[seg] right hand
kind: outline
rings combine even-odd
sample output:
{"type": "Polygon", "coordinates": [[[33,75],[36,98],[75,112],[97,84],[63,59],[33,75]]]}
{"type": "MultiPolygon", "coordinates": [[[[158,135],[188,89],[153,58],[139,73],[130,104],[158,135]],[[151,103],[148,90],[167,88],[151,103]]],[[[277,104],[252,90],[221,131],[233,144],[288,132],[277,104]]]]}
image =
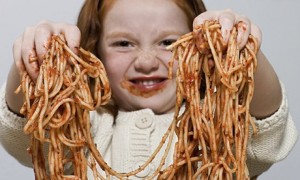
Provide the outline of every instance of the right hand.
{"type": "Polygon", "coordinates": [[[250,34],[254,36],[257,39],[258,43],[258,47],[260,47],[262,39],[262,33],[259,27],[255,24],[247,17],[243,15],[237,13],[229,9],[224,9],[226,10],[214,11],[207,11],[199,15],[194,19],[193,26],[194,28],[199,25],[204,23],[207,20],[216,20],[220,23],[221,27],[221,31],[224,42],[228,43],[229,37],[230,37],[230,33],[234,26],[237,26],[238,35],[237,36],[237,42],[240,49],[242,49],[246,44],[248,40],[248,38],[250,34]]]}
{"type": "Polygon", "coordinates": [[[15,64],[20,76],[26,71],[32,79],[32,80],[36,81],[39,73],[39,68],[43,60],[43,57],[47,51],[49,45],[50,39],[52,35],[56,35],[63,34],[69,47],[70,47],[73,52],[77,53],[80,42],[81,33],[78,27],[74,25],[63,23],[56,23],[48,21],[43,21],[34,26],[27,27],[25,31],[19,38],[15,40],[13,47],[13,53],[15,64]],[[30,57],[37,57],[38,61],[31,63],[29,62],[30,57]]]}

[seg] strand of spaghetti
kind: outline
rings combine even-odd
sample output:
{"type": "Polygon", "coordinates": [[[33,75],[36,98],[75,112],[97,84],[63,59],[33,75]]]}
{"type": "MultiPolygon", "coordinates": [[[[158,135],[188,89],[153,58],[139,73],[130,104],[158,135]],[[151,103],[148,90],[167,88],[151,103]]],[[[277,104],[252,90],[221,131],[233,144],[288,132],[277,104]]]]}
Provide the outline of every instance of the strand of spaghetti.
{"type": "MultiPolygon", "coordinates": [[[[206,125],[209,137],[210,138],[209,143],[211,148],[212,156],[212,161],[215,162],[217,161],[217,147],[215,137],[214,126],[213,117],[213,113],[211,93],[211,86],[210,77],[208,76],[205,77],[206,87],[206,91],[205,102],[207,102],[208,108],[208,119],[210,123],[210,125],[208,125],[208,123],[205,117],[205,116],[200,117],[204,123],[206,125]]],[[[203,70],[206,74],[210,74],[209,69],[208,62],[208,58],[206,57],[205,56],[203,66],[204,70],[203,70]]],[[[200,104],[199,102],[198,104],[200,104]]]]}
{"type": "Polygon", "coordinates": [[[25,100],[27,107],[27,112],[29,111],[31,107],[30,102],[29,86],[30,83],[29,82],[31,81],[29,75],[26,75],[23,82],[23,91],[28,92],[26,95],[25,100]]]}
{"type": "MultiPolygon", "coordinates": [[[[169,66],[168,71],[168,79],[172,79],[173,77],[173,70],[174,66],[175,58],[171,58],[168,63],[168,68],[169,66]]],[[[172,57],[176,57],[177,53],[177,49],[178,48],[174,49],[172,53],[172,57]]]]}
{"type": "Polygon", "coordinates": [[[88,51],[87,51],[84,49],[80,47],[79,50],[82,54],[84,56],[92,62],[100,66],[101,69],[104,69],[104,66],[99,62],[97,57],[93,54],[88,51]]]}
{"type": "Polygon", "coordinates": [[[215,163],[208,163],[206,164],[201,166],[201,169],[200,167],[194,175],[193,174],[193,179],[196,179],[202,172],[203,171],[206,169],[209,169],[207,168],[211,167],[215,165],[215,163]]]}
{"type": "Polygon", "coordinates": [[[85,140],[83,139],[77,139],[71,140],[67,138],[64,134],[62,130],[57,130],[57,136],[61,142],[65,145],[69,147],[80,147],[84,145],[85,144],[85,140]]]}
{"type": "MultiPolygon", "coordinates": [[[[63,84],[63,72],[65,71],[65,67],[66,61],[61,57],[57,59],[57,64],[55,65],[59,68],[56,71],[54,70],[51,71],[50,75],[51,75],[55,74],[54,75],[51,79],[53,81],[51,81],[53,85],[55,84],[54,88],[52,90],[49,94],[49,98],[51,98],[55,96],[59,91],[61,88],[63,84]],[[53,72],[54,71],[56,72],[53,72]]],[[[49,85],[49,89],[51,86],[52,85],[49,85]]],[[[50,68],[53,69],[53,67],[50,68]]]]}
{"type": "Polygon", "coordinates": [[[193,137],[196,139],[198,138],[198,131],[199,131],[201,127],[200,122],[201,116],[202,114],[200,104],[201,95],[200,94],[199,89],[201,86],[201,79],[198,77],[201,77],[202,70],[201,68],[203,64],[204,59],[203,57],[199,57],[199,53],[197,52],[194,57],[194,60],[196,64],[195,67],[198,67],[195,69],[197,72],[195,75],[195,84],[194,88],[195,94],[194,101],[197,101],[193,104],[195,104],[195,116],[197,117],[195,120],[195,126],[194,133],[197,134],[193,137]]]}
{"type": "Polygon", "coordinates": [[[212,42],[209,29],[207,28],[208,24],[208,22],[204,23],[205,25],[205,30],[206,36],[208,41],[207,41],[209,45],[211,52],[213,56],[215,65],[218,71],[221,75],[222,77],[226,77],[226,75],[222,67],[221,68],[219,57],[218,57],[213,45],[212,42]]]}
{"type": "MultiPolygon", "coordinates": [[[[167,146],[163,155],[160,161],[159,165],[154,173],[147,178],[148,179],[152,179],[160,173],[163,166],[164,164],[165,166],[165,160],[167,157],[169,151],[171,147],[173,140],[175,127],[176,125],[176,121],[174,118],[173,120],[170,127],[169,126],[170,131],[168,133],[169,139],[167,145],[167,146]]],[[[149,163],[152,161],[150,157],[149,159],[150,160],[149,163]]],[[[161,144],[163,145],[162,142],[161,144]]],[[[154,159],[154,156],[153,157],[154,159]]]]}
{"type": "MultiPolygon", "coordinates": [[[[69,86],[65,88],[66,89],[60,90],[60,92],[53,98],[50,106],[53,107],[54,104],[58,104],[56,103],[58,102],[69,97],[70,97],[71,94],[74,93],[75,89],[75,86],[69,86]]],[[[49,110],[48,109],[47,114],[49,114],[49,110]]]]}
{"type": "Polygon", "coordinates": [[[193,62],[192,67],[196,68],[192,71],[194,71],[194,85],[193,89],[194,99],[193,97],[194,104],[192,108],[194,109],[195,119],[192,121],[193,125],[193,138],[196,139],[198,138],[198,130],[197,130],[200,126],[201,125],[197,122],[197,118],[198,120],[200,116],[200,106],[199,108],[200,100],[201,96],[200,98],[199,88],[201,84],[201,80],[198,78],[201,77],[201,69],[203,58],[199,59],[199,53],[195,53],[193,57],[192,56],[193,62]]]}
{"type": "Polygon", "coordinates": [[[66,108],[63,113],[61,117],[56,119],[56,118],[53,117],[49,123],[49,127],[52,128],[59,128],[65,124],[70,120],[72,120],[71,113],[71,108],[70,103],[63,103],[65,104],[65,108],[66,108]]]}
{"type": "MultiPolygon", "coordinates": [[[[184,127],[187,125],[185,125],[190,117],[190,114],[188,110],[186,110],[183,114],[178,128],[179,130],[179,134],[177,134],[178,140],[177,153],[181,153],[184,152],[184,137],[183,139],[184,133],[184,127]]],[[[175,156],[176,160],[177,159],[176,157],[178,156],[175,156]]]]}
{"type": "MultiPolygon", "coordinates": [[[[138,170],[141,168],[146,168],[146,165],[150,163],[155,157],[160,150],[164,144],[167,138],[169,137],[168,143],[159,165],[155,172],[150,177],[150,179],[154,178],[161,170],[163,165],[165,165],[165,159],[166,159],[171,146],[173,141],[174,134],[176,123],[176,119],[174,119],[169,127],[167,131],[162,138],[162,139],[160,143],[148,160],[141,166],[136,170],[138,170]]],[[[138,173],[133,171],[132,174],[132,175],[138,173]]]]}
{"type": "Polygon", "coordinates": [[[36,106],[31,106],[33,107],[31,111],[28,114],[28,118],[26,119],[28,119],[23,129],[24,133],[28,135],[29,134],[37,127],[37,123],[36,119],[38,118],[40,110],[41,110],[43,103],[44,99],[43,98],[39,98],[41,99],[38,99],[38,104],[36,108],[33,108],[36,106]],[[32,117],[31,115],[32,113],[32,117]]]}
{"type": "Polygon", "coordinates": [[[180,75],[182,78],[186,80],[186,81],[182,82],[187,85],[185,85],[186,89],[185,88],[186,93],[185,94],[187,95],[186,99],[189,100],[190,100],[190,96],[189,98],[191,88],[189,83],[190,79],[190,74],[186,73],[185,74],[185,69],[186,67],[185,62],[187,58],[189,55],[189,48],[188,48],[192,42],[190,41],[189,43],[188,41],[187,48],[185,48],[183,54],[182,53],[182,58],[179,58],[179,62],[180,66],[179,64],[180,75]]]}
{"type": "MultiPolygon", "coordinates": [[[[44,106],[41,110],[40,115],[38,121],[38,132],[39,134],[37,135],[40,140],[43,141],[44,141],[45,137],[44,138],[44,133],[45,129],[44,131],[43,126],[44,115],[46,112],[46,108],[47,110],[49,100],[48,95],[48,75],[47,73],[43,73],[43,78],[44,94],[44,101],[43,106],[44,106]]],[[[42,65],[40,68],[44,71],[46,71],[45,65],[42,65]]]]}
{"type": "Polygon", "coordinates": [[[42,126],[42,128],[46,126],[49,122],[54,114],[55,113],[56,113],[58,109],[62,104],[70,102],[73,102],[74,100],[70,98],[66,98],[64,99],[60,100],[62,101],[57,101],[50,110],[48,115],[47,113],[47,118],[43,119],[43,122],[42,122],[38,124],[42,126]]]}
{"type": "Polygon", "coordinates": [[[181,44],[186,41],[188,41],[192,39],[193,39],[193,35],[191,31],[190,33],[187,33],[187,34],[183,36],[174,43],[173,43],[167,47],[165,48],[168,50],[170,50],[181,44]]]}
{"type": "Polygon", "coordinates": [[[56,39],[54,40],[57,40],[70,55],[77,61],[86,68],[91,70],[95,70],[98,68],[87,63],[80,58],[76,55],[74,53],[61,39],[61,38],[57,36],[53,37],[56,39]]]}
{"type": "MultiPolygon", "coordinates": [[[[241,165],[241,169],[245,169],[245,163],[244,163],[246,160],[246,153],[247,143],[247,139],[249,135],[249,126],[251,119],[251,117],[249,111],[246,111],[245,120],[245,137],[244,142],[242,146],[243,151],[242,152],[241,160],[242,164],[241,165]]],[[[253,93],[253,88],[249,88],[249,92],[250,91],[247,95],[248,95],[246,104],[246,108],[249,109],[250,105],[250,100],[252,99],[253,93]]],[[[249,87],[253,86],[253,72],[251,72],[253,70],[253,66],[250,66],[250,74],[251,81],[248,80],[249,84],[249,87]]],[[[242,175],[244,175],[243,173],[242,175]]]]}
{"type": "Polygon", "coordinates": [[[187,175],[189,180],[191,179],[192,175],[192,166],[190,158],[190,155],[188,151],[188,132],[189,122],[191,121],[187,121],[187,122],[184,129],[184,149],[185,157],[187,160],[187,168],[188,170],[187,175]]]}
{"type": "Polygon", "coordinates": [[[99,107],[100,106],[102,101],[101,102],[102,91],[101,93],[101,88],[100,79],[98,78],[95,79],[94,88],[94,100],[95,98],[94,102],[94,106],[97,107],[99,107]]]}
{"type": "Polygon", "coordinates": [[[102,88],[97,89],[100,91],[100,90],[102,91],[103,89],[103,95],[101,97],[101,101],[102,99],[101,105],[103,105],[108,102],[111,96],[111,92],[110,90],[108,78],[105,76],[101,74],[105,73],[103,71],[100,75],[100,79],[102,83],[100,84],[102,84],[102,88]]]}

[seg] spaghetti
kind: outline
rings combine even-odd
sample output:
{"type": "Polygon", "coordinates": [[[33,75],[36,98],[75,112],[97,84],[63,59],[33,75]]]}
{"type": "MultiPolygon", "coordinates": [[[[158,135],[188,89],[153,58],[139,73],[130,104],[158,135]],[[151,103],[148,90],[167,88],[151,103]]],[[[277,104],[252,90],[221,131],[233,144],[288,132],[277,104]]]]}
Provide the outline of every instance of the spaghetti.
{"type": "Polygon", "coordinates": [[[126,179],[144,170],[152,161],[166,143],[166,146],[158,167],[147,179],[236,179],[243,180],[249,178],[246,162],[246,147],[251,125],[255,134],[256,129],[249,112],[249,106],[254,92],[254,72],[256,68],[256,55],[258,48],[255,38],[250,35],[246,46],[240,50],[237,44],[237,29],[233,28],[228,44],[223,42],[220,30],[220,24],[214,21],[207,21],[192,32],[184,35],[167,48],[173,50],[173,57],[169,65],[170,72],[168,76],[172,77],[173,64],[178,61],[178,67],[176,77],[177,87],[175,113],[173,121],[158,146],[148,160],[138,168],[130,172],[120,173],[112,169],[104,160],[91,139],[89,112],[99,106],[107,103],[111,95],[109,85],[103,65],[95,56],[81,48],[79,50],[79,56],[75,55],[67,46],[62,36],[53,36],[50,47],[40,68],[40,73],[36,83],[32,82],[27,74],[23,75],[22,83],[17,91],[23,91],[25,96],[25,102],[21,110],[28,120],[24,128],[24,132],[31,135],[32,139],[31,150],[36,179],[87,179],[87,166],[92,170],[95,179],[108,179],[113,176],[122,179],[126,179]],[[174,135],[178,140],[175,144],[173,164],[165,167],[165,159],[169,153],[174,135]],[[182,106],[186,107],[183,113],[178,113],[182,106]],[[46,159],[44,153],[46,145],[48,154],[46,159]],[[71,169],[73,175],[68,175],[67,169],[71,169]],[[105,173],[99,172],[99,167],[105,173]],[[213,60],[214,66],[209,65],[213,60]]]}
{"type": "MultiPolygon", "coordinates": [[[[219,24],[215,21],[206,21],[204,24],[197,28],[191,33],[185,35],[168,48],[173,50],[173,58],[170,64],[171,68],[175,59],[178,61],[177,80],[177,100],[175,116],[177,126],[176,131],[178,139],[174,156],[174,165],[170,167],[173,175],[181,177],[178,179],[195,179],[199,177],[202,179],[238,179],[240,180],[249,179],[248,169],[246,163],[246,149],[250,126],[252,126],[254,133],[256,133],[256,128],[250,115],[249,108],[254,89],[254,72],[256,68],[256,54],[258,50],[258,46],[254,37],[250,34],[247,44],[243,49],[239,50],[237,42],[237,30],[235,26],[232,30],[228,44],[223,42],[219,24]],[[185,104],[185,112],[180,116],[178,112],[184,100],[185,104]],[[177,166],[180,161],[185,161],[185,165],[177,166]],[[214,67],[210,66],[210,61],[214,61],[214,67]],[[206,87],[203,93],[201,87],[206,87]],[[196,162],[192,160],[199,158],[196,162]]],[[[171,175],[167,171],[165,177],[171,175]]]]}
{"type": "MultiPolygon", "coordinates": [[[[102,105],[106,104],[110,98],[111,94],[110,88],[105,70],[100,60],[90,53],[79,47],[79,56],[73,53],[67,46],[63,36],[52,36],[49,48],[40,67],[40,72],[36,83],[33,82],[27,73],[24,73],[21,84],[15,92],[24,91],[25,102],[20,112],[25,115],[28,120],[24,128],[24,132],[31,135],[31,147],[28,149],[32,156],[32,161],[36,179],[87,179],[87,173],[88,161],[86,157],[86,152],[90,149],[95,149],[90,133],[90,127],[89,112],[102,105]],[[73,174],[68,176],[68,170],[73,174]]],[[[36,61],[36,58],[32,58],[31,61],[36,61]]]]}

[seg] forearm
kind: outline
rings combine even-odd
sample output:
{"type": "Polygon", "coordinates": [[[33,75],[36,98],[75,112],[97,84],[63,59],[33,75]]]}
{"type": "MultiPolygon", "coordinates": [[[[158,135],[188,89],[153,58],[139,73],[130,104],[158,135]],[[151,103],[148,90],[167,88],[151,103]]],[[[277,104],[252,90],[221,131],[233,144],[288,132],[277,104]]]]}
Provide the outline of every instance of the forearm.
{"type": "Polygon", "coordinates": [[[22,108],[23,102],[23,96],[21,92],[18,94],[15,93],[15,91],[20,84],[20,77],[18,73],[17,69],[14,63],[12,65],[7,79],[6,86],[5,99],[8,106],[10,110],[16,113],[19,113],[21,106],[22,108]]]}
{"type": "Polygon", "coordinates": [[[255,82],[255,86],[253,98],[250,107],[250,114],[258,119],[261,119],[269,116],[276,112],[280,106],[282,99],[282,94],[281,89],[280,82],[273,68],[264,55],[260,50],[257,55],[258,60],[257,64],[258,63],[254,78],[255,82]]]}

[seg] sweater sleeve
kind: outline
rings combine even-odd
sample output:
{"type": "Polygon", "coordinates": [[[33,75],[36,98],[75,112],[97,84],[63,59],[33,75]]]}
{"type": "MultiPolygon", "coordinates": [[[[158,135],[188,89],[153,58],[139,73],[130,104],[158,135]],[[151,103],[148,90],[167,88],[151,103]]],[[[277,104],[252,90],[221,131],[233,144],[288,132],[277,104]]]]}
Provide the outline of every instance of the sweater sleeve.
{"type": "MultiPolygon", "coordinates": [[[[6,151],[18,161],[25,166],[32,167],[32,162],[31,157],[28,153],[27,150],[30,145],[30,136],[24,134],[23,128],[25,125],[27,120],[18,116],[9,110],[5,98],[5,83],[0,89],[0,140],[1,144],[6,151]]],[[[92,123],[91,131],[93,138],[98,141],[99,150],[103,153],[108,149],[112,134],[113,116],[104,109],[99,109],[101,110],[91,112],[91,125],[92,123]]]]}
{"type": "Polygon", "coordinates": [[[247,149],[247,162],[251,177],[259,175],[268,170],[271,166],[271,165],[284,159],[289,153],[292,149],[296,142],[298,134],[295,126],[291,116],[289,112],[286,93],[284,88],[282,88],[283,96],[282,103],[278,111],[271,116],[264,119],[259,120],[255,119],[255,123],[257,127],[258,132],[255,134],[251,133],[247,149]]]}
{"type": "Polygon", "coordinates": [[[29,136],[25,135],[23,131],[23,128],[26,122],[26,119],[18,116],[10,111],[7,106],[5,99],[5,84],[1,87],[0,92],[0,140],[2,145],[5,150],[22,164],[26,166],[31,167],[32,165],[31,160],[31,156],[28,154],[27,149],[28,148],[30,143],[30,139],[29,136]]]}

